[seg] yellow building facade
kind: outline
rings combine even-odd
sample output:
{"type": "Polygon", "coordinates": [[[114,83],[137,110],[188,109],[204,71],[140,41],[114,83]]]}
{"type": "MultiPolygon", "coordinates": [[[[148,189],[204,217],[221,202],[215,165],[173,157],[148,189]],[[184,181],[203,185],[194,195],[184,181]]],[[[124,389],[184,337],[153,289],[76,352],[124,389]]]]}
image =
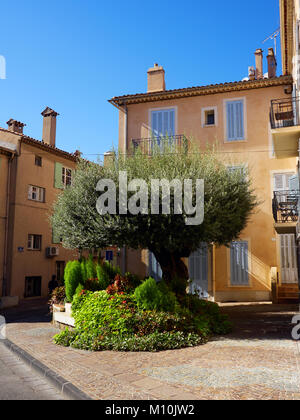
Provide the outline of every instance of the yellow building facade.
{"type": "Polygon", "coordinates": [[[77,156],[58,149],[55,144],[56,130],[56,118],[58,114],[48,108],[43,113],[44,120],[43,141],[38,141],[23,134],[24,124],[14,120],[9,120],[7,129],[0,128],[0,237],[1,241],[0,256],[0,303],[1,307],[14,305],[23,299],[32,299],[48,296],[48,284],[54,274],[59,282],[63,280],[64,266],[68,260],[78,258],[78,252],[63,249],[59,240],[52,231],[49,219],[55,200],[64,187],[71,184],[73,172],[76,166],[77,156]]]}
{"type": "MultiPolygon", "coordinates": [[[[256,50],[256,68],[250,68],[248,77],[244,81],[166,91],[165,72],[163,68],[156,65],[148,71],[148,91],[142,94],[115,97],[110,101],[119,111],[119,148],[125,153],[133,147],[142,147],[145,152],[149,152],[150,138],[158,139],[167,133],[176,144],[186,137],[202,150],[209,145],[216,145],[220,158],[224,160],[229,170],[241,170],[241,166],[247,169],[260,204],[247,227],[241,234],[239,241],[232,243],[230,248],[217,248],[208,244],[196,253],[186,262],[190,269],[190,275],[196,290],[204,297],[220,302],[239,301],[268,301],[272,299],[272,282],[298,289],[298,260],[294,228],[296,224],[294,218],[287,217],[286,223],[278,222],[277,210],[274,206],[274,195],[277,190],[283,194],[288,190],[296,173],[297,159],[289,145],[280,144],[278,148],[270,124],[270,113],[272,101],[280,99],[288,100],[292,99],[293,79],[290,74],[276,78],[276,61],[273,49],[268,50],[268,74],[263,73],[263,50],[256,50]],[[290,257],[288,264],[284,263],[287,253],[290,257]],[[277,225],[286,225],[281,230],[277,225]],[[294,266],[288,270],[286,265],[294,266]]],[[[161,274],[154,257],[146,249],[139,252],[127,250],[126,257],[126,269],[142,275],[152,275],[159,278],[161,274]]]]}

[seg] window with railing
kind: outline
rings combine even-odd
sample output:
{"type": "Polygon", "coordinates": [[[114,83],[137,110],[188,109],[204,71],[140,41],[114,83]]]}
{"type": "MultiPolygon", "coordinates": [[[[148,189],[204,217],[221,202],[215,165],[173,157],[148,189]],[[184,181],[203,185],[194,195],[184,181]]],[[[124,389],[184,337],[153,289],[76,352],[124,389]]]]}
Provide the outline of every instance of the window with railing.
{"type": "Polygon", "coordinates": [[[273,213],[274,219],[276,223],[293,223],[298,221],[299,215],[299,203],[300,191],[278,191],[274,192],[273,203],[273,213]]]}
{"type": "Polygon", "coordinates": [[[299,97],[294,98],[272,100],[271,103],[270,118],[271,128],[274,129],[289,127],[291,127],[299,125],[299,97]]]}
{"type": "Polygon", "coordinates": [[[132,144],[131,146],[134,152],[139,149],[142,153],[152,155],[156,151],[162,152],[166,151],[170,151],[187,152],[189,147],[188,140],[184,135],[175,135],[171,136],[154,136],[150,138],[132,139],[132,144]]]}

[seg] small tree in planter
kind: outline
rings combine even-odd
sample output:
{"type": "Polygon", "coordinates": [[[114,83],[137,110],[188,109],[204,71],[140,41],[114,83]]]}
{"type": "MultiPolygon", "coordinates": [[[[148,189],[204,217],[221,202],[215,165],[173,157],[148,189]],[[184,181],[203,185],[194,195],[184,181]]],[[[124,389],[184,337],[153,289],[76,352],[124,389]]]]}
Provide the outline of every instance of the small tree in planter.
{"type": "Polygon", "coordinates": [[[77,288],[81,282],[82,278],[82,276],[81,265],[79,261],[70,261],[67,265],[67,269],[65,275],[65,279],[66,299],[68,304],[71,304],[77,288]]]}

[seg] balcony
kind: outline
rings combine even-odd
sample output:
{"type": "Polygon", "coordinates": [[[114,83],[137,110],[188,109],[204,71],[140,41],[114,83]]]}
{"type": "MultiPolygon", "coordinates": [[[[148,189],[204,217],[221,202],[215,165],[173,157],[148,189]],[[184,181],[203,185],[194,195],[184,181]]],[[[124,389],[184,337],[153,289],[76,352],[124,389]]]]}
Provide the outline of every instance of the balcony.
{"type": "Polygon", "coordinates": [[[272,100],[271,103],[270,117],[271,129],[274,146],[274,150],[276,157],[296,157],[299,155],[298,150],[299,139],[300,135],[299,106],[300,97],[295,98],[281,99],[272,100]]]}
{"type": "Polygon", "coordinates": [[[140,150],[145,154],[152,155],[154,151],[159,151],[164,152],[164,150],[170,151],[170,149],[177,152],[182,152],[186,153],[189,148],[189,141],[185,135],[176,135],[172,136],[154,136],[150,138],[132,139],[132,143],[131,146],[134,152],[140,150]]]}
{"type": "Polygon", "coordinates": [[[273,208],[273,215],[275,223],[275,228],[278,233],[295,233],[297,224],[299,219],[300,191],[278,191],[274,193],[272,206],[273,208]]]}

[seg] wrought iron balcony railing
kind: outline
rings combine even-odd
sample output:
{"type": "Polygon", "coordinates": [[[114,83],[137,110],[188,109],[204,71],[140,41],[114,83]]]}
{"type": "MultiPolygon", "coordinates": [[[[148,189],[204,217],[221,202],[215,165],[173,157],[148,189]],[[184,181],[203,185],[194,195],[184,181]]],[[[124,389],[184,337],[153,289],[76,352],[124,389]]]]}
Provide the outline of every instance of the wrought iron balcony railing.
{"type": "Polygon", "coordinates": [[[276,223],[290,223],[297,222],[299,217],[300,191],[280,191],[278,192],[274,192],[273,203],[273,213],[274,219],[276,223]]]}
{"type": "Polygon", "coordinates": [[[189,148],[189,142],[185,135],[176,135],[172,136],[154,136],[150,138],[132,139],[132,146],[134,152],[138,149],[142,151],[142,153],[152,155],[155,150],[163,152],[166,150],[172,150],[180,152],[187,152],[189,148]]]}
{"type": "Polygon", "coordinates": [[[271,128],[274,129],[297,126],[299,125],[299,102],[300,98],[299,97],[295,98],[285,99],[280,99],[272,100],[271,104],[270,116],[271,128]]]}

